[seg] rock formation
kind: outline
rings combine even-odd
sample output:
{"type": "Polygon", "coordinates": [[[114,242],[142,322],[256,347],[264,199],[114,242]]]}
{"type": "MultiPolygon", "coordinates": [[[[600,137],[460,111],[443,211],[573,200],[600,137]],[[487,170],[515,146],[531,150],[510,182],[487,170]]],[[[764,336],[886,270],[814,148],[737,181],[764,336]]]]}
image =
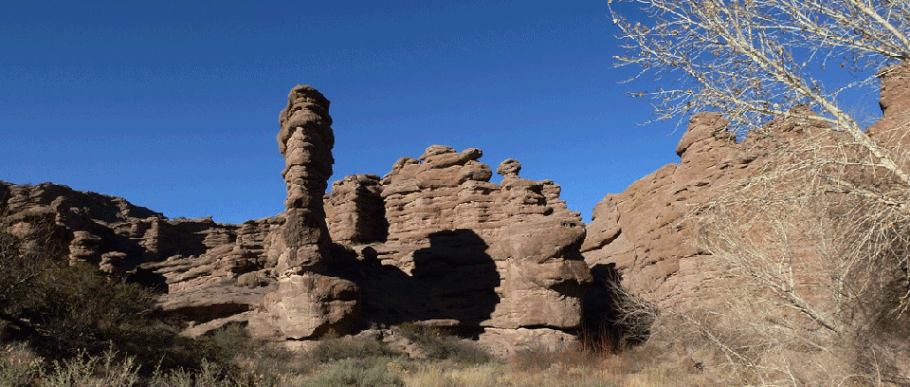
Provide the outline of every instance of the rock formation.
{"type": "Polygon", "coordinates": [[[323,201],[328,179],[332,173],[334,136],[328,111],[330,103],[321,93],[309,86],[296,86],[289,95],[287,107],[281,112],[279,121],[281,130],[277,137],[281,154],[286,158],[286,169],[282,172],[287,188],[286,210],[272,247],[274,252],[280,252],[272,273],[278,278],[278,289],[265,297],[262,304],[263,314],[255,318],[254,324],[259,336],[298,340],[318,337],[330,331],[340,334],[350,333],[357,326],[359,309],[359,289],[353,282],[325,274],[325,266],[332,258],[329,252],[331,240],[327,225],[323,201]]]}
{"type": "Polygon", "coordinates": [[[910,63],[903,63],[883,69],[878,75],[881,80],[881,93],[880,104],[883,114],[882,118],[868,129],[867,133],[878,143],[887,149],[892,150],[892,157],[897,156],[898,161],[905,169],[910,167],[910,158],[900,156],[904,154],[902,150],[910,148],[910,139],[905,135],[910,124],[910,86],[910,63]]]}
{"type": "Polygon", "coordinates": [[[700,113],[692,117],[687,130],[675,150],[681,159],[680,164],[669,164],[635,182],[620,194],[608,194],[594,209],[586,238],[581,249],[589,266],[595,275],[592,293],[586,300],[590,329],[594,331],[611,330],[601,325],[610,323],[615,300],[610,290],[620,282],[631,294],[647,294],[649,299],[658,300],[658,309],[683,308],[697,302],[707,293],[701,287],[705,280],[718,273],[707,263],[706,254],[693,245],[695,229],[682,221],[694,204],[706,202],[720,193],[726,183],[752,174],[751,165],[756,156],[749,149],[735,142],[735,136],[726,130],[728,122],[716,114],[700,113]]]}
{"type": "Polygon", "coordinates": [[[388,237],[388,223],[385,217],[384,203],[381,194],[382,188],[379,176],[375,175],[361,174],[349,176],[334,183],[330,194],[325,197],[326,220],[332,240],[336,242],[349,245],[383,241],[388,237]]]}
{"type": "MultiPolygon", "coordinates": [[[[613,264],[623,278],[623,284],[633,293],[648,293],[661,301],[660,307],[676,307],[697,301],[700,292],[696,291],[705,279],[718,274],[706,264],[705,254],[693,245],[694,226],[682,221],[693,207],[716,197],[723,191],[725,184],[757,173],[755,160],[768,153],[770,146],[764,140],[748,138],[738,144],[733,134],[726,129],[728,122],[719,115],[712,113],[700,113],[693,116],[675,151],[680,157],[680,164],[669,164],[635,182],[620,194],[609,194],[595,207],[582,250],[586,260],[596,273],[600,267],[613,264]]],[[[787,136],[785,128],[777,132],[787,136]]]]}
{"type": "Polygon", "coordinates": [[[273,217],[248,221],[240,225],[218,224],[209,218],[168,220],[160,214],[129,204],[123,199],[76,191],[57,185],[20,186],[0,183],[0,210],[6,230],[36,245],[49,227],[54,239],[62,242],[71,262],[87,262],[112,275],[122,275],[156,289],[161,293],[159,303],[165,311],[182,316],[190,325],[185,334],[192,336],[203,334],[231,322],[247,323],[254,336],[277,341],[315,337],[332,330],[342,334],[355,328],[357,317],[357,285],[325,273],[331,245],[323,208],[323,198],[333,163],[331,152],[333,138],[327,100],[317,91],[307,86],[298,86],[290,92],[288,105],[280,114],[279,150],[286,158],[286,167],[282,174],[287,184],[286,212],[273,217]]]}
{"type": "MultiPolygon", "coordinates": [[[[723,301],[717,290],[736,284],[725,279],[712,256],[697,246],[695,240],[701,226],[692,212],[729,192],[729,183],[772,174],[809,157],[799,153],[819,152],[819,145],[833,145],[836,134],[824,128],[816,121],[808,121],[797,117],[814,114],[806,106],[800,105],[790,110],[794,117],[770,122],[763,130],[751,133],[739,142],[727,128],[728,122],[716,113],[701,113],[694,115],[676,149],[681,163],[667,165],[633,183],[622,193],[608,195],[595,207],[582,252],[595,277],[593,289],[597,292],[587,297],[585,308],[593,329],[610,320],[615,296],[607,290],[620,284],[632,294],[643,294],[655,302],[658,310],[677,312],[703,311],[723,301]]],[[[803,184],[798,173],[775,178],[776,190],[803,184]]],[[[799,259],[810,259],[806,252],[799,259]]],[[[792,235],[796,242],[800,235],[792,235]]]]}
{"type": "Polygon", "coordinates": [[[345,334],[377,324],[393,325],[408,322],[441,327],[476,339],[499,354],[530,347],[558,347],[575,343],[582,323],[582,298],[592,279],[580,251],[586,227],[559,197],[560,187],[549,180],[533,181],[518,176],[522,165],[512,158],[503,162],[496,171],[503,176],[501,184],[491,183],[492,169],[478,160],[483,152],[474,148],[459,152],[447,146],[431,145],[419,159],[401,158],[386,176],[351,175],[333,184],[331,194],[324,194],[332,168],[333,135],[328,100],[310,86],[297,86],[290,92],[288,105],[280,114],[279,150],[285,159],[286,212],[237,225],[216,223],[210,218],[169,220],[161,214],[129,204],[123,199],[76,191],[57,185],[19,186],[0,182],[0,215],[5,231],[32,243],[22,245],[35,247],[47,240],[58,241],[71,263],[88,263],[105,272],[152,287],[160,293],[159,306],[189,323],[184,335],[199,336],[232,322],[244,323],[255,338],[283,342],[317,338],[329,332],[345,334]]]}
{"type": "Polygon", "coordinates": [[[292,273],[302,273],[323,263],[328,256],[328,247],[331,242],[326,224],[323,206],[323,199],[334,161],[331,151],[334,145],[334,134],[331,128],[332,120],[328,113],[329,101],[318,91],[308,86],[296,86],[289,95],[287,107],[281,112],[279,121],[281,130],[277,137],[280,152],[285,158],[286,167],[282,173],[286,183],[287,191],[285,221],[275,247],[283,250],[278,258],[277,270],[292,273]]]}
{"type": "MultiPolygon", "coordinates": [[[[389,234],[384,242],[351,247],[383,263],[383,271],[358,266],[350,275],[363,289],[364,319],[388,325],[409,321],[442,326],[480,337],[480,341],[502,353],[535,345],[566,345],[575,341],[574,331],[581,325],[581,298],[588,285],[590,274],[578,250],[586,232],[577,212],[570,212],[558,197],[559,187],[550,181],[536,182],[518,177],[520,163],[508,159],[498,170],[504,177],[502,184],[491,183],[492,172],[490,167],[478,161],[483,152],[473,148],[460,152],[445,146],[433,145],[418,159],[406,157],[397,161],[381,183],[386,223],[374,223],[375,230],[358,229],[356,233],[374,235],[389,234]]],[[[369,181],[361,177],[349,177],[335,184],[327,213],[351,213],[356,197],[371,197],[370,202],[376,204],[375,193],[359,196],[349,195],[355,185],[369,181]]],[[[368,213],[378,213],[375,205],[364,206],[368,213]]]]}

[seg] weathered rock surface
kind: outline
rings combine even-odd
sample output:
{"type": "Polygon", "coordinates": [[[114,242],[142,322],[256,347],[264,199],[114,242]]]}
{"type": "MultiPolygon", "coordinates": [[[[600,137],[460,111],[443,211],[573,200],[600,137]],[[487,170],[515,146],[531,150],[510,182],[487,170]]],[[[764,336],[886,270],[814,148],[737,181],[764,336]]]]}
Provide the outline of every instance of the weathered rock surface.
{"type": "Polygon", "coordinates": [[[296,340],[317,338],[331,331],[339,334],[352,333],[359,324],[359,288],[352,282],[315,273],[306,273],[279,279],[277,290],[266,295],[263,301],[266,314],[253,317],[251,330],[259,337],[268,337],[280,340],[296,340]],[[275,329],[271,332],[265,331],[269,328],[275,329]]]}
{"type": "MultiPolygon", "coordinates": [[[[351,246],[353,250],[360,250],[363,260],[371,258],[381,262],[383,266],[356,267],[348,270],[351,279],[363,288],[363,317],[373,322],[391,325],[409,321],[421,321],[452,326],[466,334],[497,337],[486,341],[501,352],[524,348],[541,336],[551,336],[540,332],[573,331],[581,326],[581,300],[590,280],[590,274],[578,251],[586,232],[577,212],[570,212],[559,198],[559,187],[550,181],[538,182],[519,178],[520,163],[508,159],[498,170],[504,177],[502,184],[490,183],[491,167],[478,161],[483,152],[473,148],[460,152],[445,146],[433,145],[419,159],[401,158],[381,181],[386,223],[372,223],[374,230],[358,229],[359,234],[388,235],[384,243],[351,246]],[[518,330],[537,332],[520,335],[518,330]]],[[[330,198],[343,198],[362,178],[350,177],[336,184],[330,198]]],[[[355,196],[345,200],[329,200],[329,214],[351,208],[355,196]]]]}
{"type": "Polygon", "coordinates": [[[274,239],[272,254],[279,252],[272,274],[278,278],[277,290],[266,295],[262,302],[262,311],[267,317],[256,316],[254,331],[275,331],[272,337],[295,340],[316,338],[330,331],[344,335],[353,331],[359,318],[359,289],[353,282],[325,274],[325,265],[333,259],[330,253],[331,241],[324,209],[324,197],[328,179],[332,173],[334,137],[329,114],[329,102],[321,93],[309,86],[296,86],[289,95],[287,107],[281,112],[279,121],[281,130],[277,137],[281,154],[286,158],[286,169],[282,172],[287,188],[286,209],[283,220],[274,239]]]}
{"type": "Polygon", "coordinates": [[[308,86],[296,86],[289,95],[287,107],[281,112],[279,121],[281,130],[277,137],[281,154],[285,157],[286,167],[282,173],[287,187],[285,222],[282,226],[275,247],[284,249],[278,257],[278,270],[294,274],[300,274],[321,264],[328,258],[328,248],[331,242],[325,219],[323,200],[334,161],[331,151],[334,145],[334,134],[331,127],[332,121],[328,113],[329,102],[321,93],[308,86]]]}
{"type": "Polygon", "coordinates": [[[192,326],[214,322],[212,330],[220,326],[217,321],[257,308],[267,288],[276,281],[265,274],[258,276],[264,280],[253,287],[237,287],[238,279],[244,275],[264,272],[268,264],[266,254],[270,229],[279,223],[278,218],[268,218],[239,225],[219,224],[208,218],[189,220],[169,220],[159,213],[130,204],[122,198],[72,190],[68,187],[47,183],[31,186],[0,182],[0,219],[8,232],[24,239],[27,246],[37,246],[50,238],[61,243],[71,263],[82,262],[98,266],[101,271],[124,277],[157,289],[161,294],[161,305],[165,310],[184,315],[192,326]]]}
{"type": "MultiPolygon", "coordinates": [[[[692,303],[697,303],[704,293],[700,288],[705,280],[717,274],[713,268],[709,267],[706,253],[697,249],[693,242],[696,230],[694,225],[683,221],[685,217],[694,207],[716,197],[722,193],[727,183],[756,174],[759,163],[754,160],[768,153],[770,140],[747,138],[738,144],[733,134],[726,130],[728,122],[719,115],[711,113],[700,113],[692,116],[687,130],[676,148],[681,163],[667,165],[635,182],[620,194],[609,194],[595,207],[582,248],[586,261],[595,273],[608,273],[615,269],[623,279],[622,284],[633,293],[646,293],[657,300],[659,308],[683,308],[692,303]],[[603,269],[612,264],[611,270],[603,269]]],[[[788,136],[795,135],[795,127],[780,127],[775,133],[788,136]]],[[[590,309],[598,309],[597,298],[588,301],[590,309]]],[[[597,283],[608,279],[596,278],[597,283]]]]}
{"type": "Polygon", "coordinates": [[[868,129],[867,133],[879,144],[891,152],[890,155],[905,168],[910,167],[910,162],[904,150],[910,148],[910,140],[906,134],[910,124],[910,64],[904,63],[888,67],[877,74],[881,80],[881,93],[880,104],[883,114],[882,118],[868,129]]]}
{"type": "MultiPolygon", "coordinates": [[[[593,291],[586,300],[585,310],[595,330],[599,322],[609,321],[612,310],[610,289],[621,279],[622,286],[633,294],[642,294],[655,301],[658,309],[676,312],[688,312],[721,302],[715,290],[724,285],[721,273],[708,253],[697,248],[695,241],[700,224],[686,215],[727,192],[729,183],[755,177],[787,167],[776,163],[792,163],[798,152],[810,152],[821,148],[800,148],[801,143],[819,145],[832,144],[835,135],[814,123],[795,117],[814,114],[805,106],[791,108],[794,118],[772,121],[759,133],[751,133],[738,144],[733,133],[726,130],[728,123],[719,114],[701,113],[693,116],[686,132],[676,148],[681,163],[667,165],[635,182],[621,193],[607,195],[594,209],[592,223],[588,224],[588,233],[581,250],[595,277],[593,291]],[[786,143],[789,151],[776,153],[786,143]]],[[[791,178],[780,177],[778,184],[793,186],[803,182],[793,180],[800,174],[793,174],[791,178]]]]}
{"type": "Polygon", "coordinates": [[[332,191],[325,199],[326,220],[333,242],[345,244],[363,244],[374,242],[385,241],[388,235],[388,223],[385,217],[385,209],[383,200],[381,196],[382,188],[379,175],[360,174],[346,177],[342,180],[336,181],[332,186],[332,191]]]}
{"type": "Polygon", "coordinates": [[[161,214],[129,204],[125,200],[49,184],[21,186],[0,182],[0,215],[6,231],[37,245],[46,237],[59,241],[71,263],[86,262],[113,276],[125,276],[160,292],[159,306],[189,322],[184,334],[197,337],[232,322],[244,323],[256,338],[278,341],[313,339],[330,332],[346,335],[374,323],[392,325],[408,322],[439,327],[473,337],[500,354],[529,347],[572,345],[582,322],[582,298],[592,278],[580,252],[586,227],[559,197],[560,187],[549,180],[536,181],[520,178],[521,163],[509,158],[496,169],[503,177],[501,184],[491,183],[492,169],[478,160],[483,152],[474,148],[459,152],[447,146],[431,145],[419,159],[401,158],[387,176],[353,175],[335,183],[331,194],[324,194],[332,168],[333,135],[328,100],[310,86],[297,86],[290,92],[288,105],[280,114],[279,150],[285,158],[286,212],[237,225],[216,223],[210,218],[169,220],[161,214]]]}

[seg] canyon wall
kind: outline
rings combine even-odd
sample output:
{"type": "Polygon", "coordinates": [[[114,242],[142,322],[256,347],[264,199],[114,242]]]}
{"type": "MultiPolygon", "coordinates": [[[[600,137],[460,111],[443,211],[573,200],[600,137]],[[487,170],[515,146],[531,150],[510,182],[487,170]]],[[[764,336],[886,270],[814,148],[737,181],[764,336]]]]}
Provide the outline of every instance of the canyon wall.
{"type": "MultiPolygon", "coordinates": [[[[713,257],[696,243],[701,227],[699,220],[705,205],[730,192],[731,184],[777,189],[768,193],[772,195],[780,191],[798,192],[813,175],[809,161],[827,157],[832,161],[830,165],[844,165],[852,158],[862,162],[869,159],[855,156],[863,150],[854,147],[846,134],[832,131],[823,123],[798,118],[815,114],[807,107],[800,105],[791,109],[792,117],[772,121],[759,131],[751,132],[739,141],[733,133],[727,130],[728,122],[717,113],[701,113],[694,115],[676,149],[681,162],[666,165],[633,183],[621,193],[609,194],[595,207],[592,222],[587,225],[588,234],[581,249],[594,277],[594,289],[586,299],[586,316],[596,324],[615,316],[608,289],[618,282],[631,294],[641,295],[654,303],[658,310],[671,313],[703,312],[724,304],[723,287],[735,286],[713,257]],[[773,179],[776,188],[758,182],[773,179]],[[807,171],[800,173],[799,165],[807,171]]],[[[910,165],[906,132],[909,124],[907,96],[910,90],[910,66],[900,65],[881,71],[883,118],[868,129],[867,133],[905,168],[910,165]]],[[[811,299],[819,292],[808,289],[825,282],[824,273],[795,273],[806,284],[801,290],[808,302],[823,302],[811,299]]],[[[887,174],[873,174],[871,168],[853,166],[846,170],[848,179],[873,179],[879,184],[887,184],[887,174]]],[[[792,256],[804,266],[816,259],[810,249],[796,247],[792,256]]],[[[791,245],[811,245],[816,242],[797,232],[790,232],[791,245]]],[[[838,190],[831,190],[828,196],[840,194],[838,190]]]]}
{"type": "MultiPolygon", "coordinates": [[[[327,98],[307,85],[293,88],[280,115],[277,141],[286,166],[281,175],[287,187],[284,213],[235,225],[216,223],[210,218],[169,220],[161,214],[117,198],[46,183],[33,186],[0,182],[0,220],[6,232],[24,240],[25,250],[54,240],[70,264],[87,263],[105,272],[149,286],[159,293],[159,306],[187,321],[186,336],[199,336],[230,323],[245,324],[255,338],[279,342],[298,342],[332,333],[347,334],[371,327],[409,322],[442,328],[476,340],[498,354],[539,347],[557,348],[577,344],[580,331],[606,328],[616,318],[616,295],[610,291],[619,285],[633,294],[647,294],[659,310],[695,310],[718,300],[711,288],[720,272],[707,252],[693,244],[699,226],[688,220],[693,210],[724,193],[728,183],[764,174],[778,144],[804,141],[824,128],[795,119],[773,121],[764,135],[750,135],[738,142],[719,114],[702,113],[694,115],[676,149],[681,162],[665,166],[639,180],[620,193],[609,194],[595,207],[592,222],[586,225],[559,197],[561,188],[550,180],[534,181],[520,177],[521,163],[510,158],[495,168],[502,181],[494,184],[492,168],[480,161],[483,151],[473,148],[460,151],[439,144],[428,147],[419,158],[404,157],[392,164],[387,175],[352,175],[336,181],[326,193],[332,172],[334,136],[327,98]]],[[[885,117],[868,132],[889,150],[903,149],[907,122],[905,94],[910,88],[907,66],[883,70],[882,105],[885,117]]],[[[794,114],[812,114],[806,107],[797,106],[794,114]]]]}
{"type": "Polygon", "coordinates": [[[332,174],[334,136],[327,98],[309,86],[297,86],[289,93],[287,106],[280,112],[279,151],[285,159],[286,210],[281,214],[236,225],[216,223],[210,218],[169,220],[159,213],[131,205],[123,199],[79,191],[48,183],[30,187],[0,182],[0,213],[5,230],[27,241],[24,249],[51,240],[58,241],[71,264],[88,263],[111,275],[123,277],[156,289],[162,309],[187,321],[184,335],[199,336],[230,323],[244,323],[254,338],[287,343],[334,334],[348,334],[371,326],[410,323],[433,326],[476,339],[496,353],[505,354],[528,347],[563,347],[575,344],[582,321],[582,299],[592,279],[580,251],[586,231],[578,213],[569,211],[559,196],[560,188],[550,180],[534,181],[519,177],[521,165],[514,159],[505,160],[496,171],[503,176],[501,184],[491,183],[492,169],[478,160],[483,152],[474,148],[458,152],[447,146],[431,145],[418,160],[407,156],[395,162],[387,176],[353,175],[337,181],[326,195],[327,180],[332,174]]]}

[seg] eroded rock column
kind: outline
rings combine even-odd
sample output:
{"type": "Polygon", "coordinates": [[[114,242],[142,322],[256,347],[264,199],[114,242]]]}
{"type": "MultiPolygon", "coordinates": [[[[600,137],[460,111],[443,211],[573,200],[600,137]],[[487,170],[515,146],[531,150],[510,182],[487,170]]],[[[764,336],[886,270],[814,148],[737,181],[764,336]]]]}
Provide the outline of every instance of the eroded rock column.
{"type": "Polygon", "coordinates": [[[329,101],[313,87],[300,85],[294,88],[288,96],[288,106],[279,114],[281,130],[277,137],[281,154],[285,157],[286,166],[282,174],[287,186],[286,209],[286,222],[283,226],[279,242],[284,246],[275,268],[280,272],[301,273],[311,270],[324,263],[331,242],[325,220],[323,197],[327,187],[327,180],[332,174],[334,135],[331,127],[332,121],[328,113],[329,101]]]}
{"type": "Polygon", "coordinates": [[[328,111],[329,102],[321,93],[309,86],[296,86],[289,95],[287,107],[280,113],[281,130],[277,137],[280,151],[285,158],[286,166],[282,174],[286,182],[287,192],[284,221],[272,246],[272,252],[279,254],[272,274],[278,278],[278,289],[264,297],[265,322],[260,321],[260,336],[271,336],[281,340],[296,340],[316,338],[330,332],[345,334],[355,329],[359,319],[359,289],[355,283],[328,274],[331,239],[327,228],[323,201],[328,179],[332,173],[334,136],[328,111]]]}

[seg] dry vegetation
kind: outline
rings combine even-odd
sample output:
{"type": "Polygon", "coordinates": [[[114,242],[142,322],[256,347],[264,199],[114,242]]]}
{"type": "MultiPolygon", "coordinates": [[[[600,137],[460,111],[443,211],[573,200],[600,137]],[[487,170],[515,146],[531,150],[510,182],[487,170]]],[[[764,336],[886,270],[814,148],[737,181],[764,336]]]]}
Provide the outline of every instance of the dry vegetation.
{"type": "Polygon", "coordinates": [[[109,277],[84,265],[70,266],[64,249],[59,248],[56,227],[52,219],[28,219],[33,226],[24,238],[9,235],[12,225],[0,224],[0,315],[0,386],[8,387],[231,386],[624,386],[690,385],[704,376],[688,374],[673,362],[661,362],[660,350],[649,345],[617,355],[603,349],[613,347],[603,343],[587,343],[576,350],[554,353],[543,350],[525,351],[507,360],[495,359],[472,343],[420,325],[404,324],[389,329],[419,348],[420,360],[413,359],[413,348],[404,348],[369,337],[327,337],[306,351],[288,351],[272,344],[252,342],[244,326],[228,325],[210,335],[191,340],[177,335],[180,322],[167,319],[154,305],[154,295],[115,276],[109,277]]]}
{"type": "Polygon", "coordinates": [[[780,133],[779,123],[791,132],[802,132],[802,136],[782,141],[764,160],[760,174],[731,185],[726,193],[694,211],[693,220],[701,227],[697,244],[713,256],[723,276],[715,279],[719,303],[694,315],[676,316],[680,326],[690,326],[694,335],[709,343],[730,373],[747,384],[799,386],[808,385],[910,385],[910,333],[908,259],[910,215],[900,203],[907,203],[907,190],[884,168],[868,161],[873,157],[867,148],[842,139],[816,123],[790,121],[772,122],[769,133],[780,133]]]}
{"type": "Polygon", "coordinates": [[[0,348],[0,385],[14,387],[41,386],[46,387],[119,386],[200,386],[212,387],[229,386],[419,386],[425,387],[548,386],[711,386],[715,381],[704,375],[689,374],[671,362],[663,362],[656,348],[647,345],[623,355],[617,355],[579,351],[563,352],[530,351],[519,354],[507,361],[488,360],[480,363],[460,361],[454,358],[414,360],[393,351],[375,352],[376,344],[373,340],[356,340],[346,339],[325,339],[314,351],[294,354],[274,349],[251,350],[236,354],[233,358],[220,362],[203,361],[198,367],[144,370],[132,358],[110,351],[94,356],[82,354],[63,360],[47,361],[37,356],[26,344],[12,344],[0,348]],[[356,354],[349,351],[356,346],[366,347],[356,354]],[[338,345],[339,340],[347,341],[341,350],[338,345]]]}
{"type": "Polygon", "coordinates": [[[620,65],[637,65],[660,82],[657,91],[634,94],[656,98],[658,119],[687,116],[698,111],[717,111],[732,123],[729,129],[768,145],[759,174],[730,185],[728,191],[711,202],[693,209],[689,220],[700,229],[695,243],[712,257],[720,275],[703,288],[714,291],[705,308],[677,313],[665,311],[653,340],[677,341],[707,361],[705,372],[723,377],[723,384],[773,386],[910,385],[910,285],[908,267],[910,224],[910,179],[906,135],[910,127],[906,115],[891,122],[891,132],[870,136],[842,99],[846,90],[878,85],[878,71],[899,63],[887,71],[905,71],[910,53],[910,2],[904,0],[797,1],[793,0],[633,0],[644,9],[646,17],[610,10],[629,54],[618,58],[620,65]],[[851,69],[841,76],[825,75],[826,67],[851,69]]]}

